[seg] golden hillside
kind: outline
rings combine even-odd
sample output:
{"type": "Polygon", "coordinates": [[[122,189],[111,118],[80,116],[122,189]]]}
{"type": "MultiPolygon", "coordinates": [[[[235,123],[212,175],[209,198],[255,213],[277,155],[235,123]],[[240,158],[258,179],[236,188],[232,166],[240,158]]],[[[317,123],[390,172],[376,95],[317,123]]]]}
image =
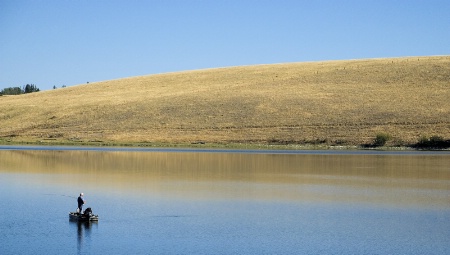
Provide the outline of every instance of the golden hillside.
{"type": "Polygon", "coordinates": [[[380,132],[393,136],[392,143],[404,144],[418,141],[419,137],[436,135],[450,138],[450,56],[419,57],[297,63],[222,68],[134,77],[87,84],[17,96],[0,96],[0,142],[13,141],[80,142],[97,141],[120,144],[129,143],[193,143],[201,141],[208,143],[302,143],[321,142],[327,144],[356,144],[368,143],[380,132]]]}

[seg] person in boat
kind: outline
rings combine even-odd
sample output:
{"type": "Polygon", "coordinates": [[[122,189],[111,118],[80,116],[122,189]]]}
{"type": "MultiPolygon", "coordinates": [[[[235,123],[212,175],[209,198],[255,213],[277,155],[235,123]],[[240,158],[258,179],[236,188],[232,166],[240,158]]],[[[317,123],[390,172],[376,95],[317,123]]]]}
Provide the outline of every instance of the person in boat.
{"type": "Polygon", "coordinates": [[[81,213],[82,213],[82,208],[85,203],[85,201],[83,197],[85,195],[82,193],[80,193],[80,195],[77,200],[78,204],[78,212],[81,213]]]}

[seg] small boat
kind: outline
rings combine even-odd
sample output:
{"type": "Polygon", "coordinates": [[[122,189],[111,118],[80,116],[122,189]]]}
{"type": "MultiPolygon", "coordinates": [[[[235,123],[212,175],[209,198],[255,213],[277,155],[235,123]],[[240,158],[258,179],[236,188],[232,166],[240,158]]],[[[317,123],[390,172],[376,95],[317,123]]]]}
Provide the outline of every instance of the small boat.
{"type": "Polygon", "coordinates": [[[98,215],[94,215],[92,212],[91,208],[87,208],[83,213],[75,212],[69,212],[69,220],[76,221],[98,221],[99,218],[98,215]]]}

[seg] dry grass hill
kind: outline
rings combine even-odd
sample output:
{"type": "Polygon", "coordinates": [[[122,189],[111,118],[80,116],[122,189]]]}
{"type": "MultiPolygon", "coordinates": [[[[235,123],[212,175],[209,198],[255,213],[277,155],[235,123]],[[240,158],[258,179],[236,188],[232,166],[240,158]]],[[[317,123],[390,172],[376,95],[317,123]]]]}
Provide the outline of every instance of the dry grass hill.
{"type": "Polygon", "coordinates": [[[268,144],[272,143],[293,144],[358,145],[371,142],[378,133],[384,133],[392,137],[390,145],[415,143],[422,136],[438,136],[450,139],[450,56],[438,56],[296,63],[234,67],[181,72],[135,77],[99,82],[16,96],[0,96],[0,142],[84,143],[89,142],[111,144],[186,144],[195,143],[218,144],[241,143],[268,144]]]}

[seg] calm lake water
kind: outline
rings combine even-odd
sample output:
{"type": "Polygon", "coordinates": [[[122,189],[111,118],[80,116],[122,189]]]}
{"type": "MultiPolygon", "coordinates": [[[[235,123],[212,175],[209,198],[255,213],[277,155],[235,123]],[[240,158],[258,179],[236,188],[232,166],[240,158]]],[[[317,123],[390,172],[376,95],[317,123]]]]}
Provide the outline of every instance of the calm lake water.
{"type": "Polygon", "coordinates": [[[178,150],[78,149],[35,147],[0,147],[0,187],[2,209],[0,215],[0,254],[450,254],[450,153],[289,152],[215,151],[178,150]],[[76,209],[76,198],[80,192],[84,192],[87,203],[100,218],[99,223],[83,224],[68,221],[68,212],[76,209]]]}

